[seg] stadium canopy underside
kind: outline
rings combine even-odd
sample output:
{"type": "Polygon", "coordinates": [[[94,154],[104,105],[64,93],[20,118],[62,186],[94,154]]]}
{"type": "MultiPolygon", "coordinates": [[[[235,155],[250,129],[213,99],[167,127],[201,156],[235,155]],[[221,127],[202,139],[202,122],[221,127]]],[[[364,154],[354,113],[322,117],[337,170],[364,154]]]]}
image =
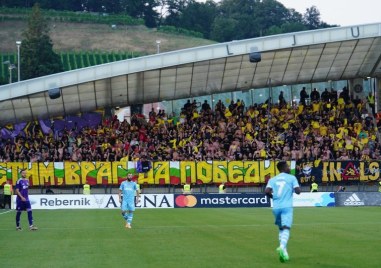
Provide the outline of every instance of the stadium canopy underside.
{"type": "Polygon", "coordinates": [[[51,117],[89,112],[107,107],[126,106],[206,95],[268,87],[271,80],[271,86],[289,85],[329,81],[348,80],[359,78],[381,78],[381,23],[340,27],[278,35],[230,42],[169,52],[105,64],[19,82],[0,87],[0,121],[2,125],[9,123],[23,122],[51,117]],[[262,60],[256,63],[249,62],[250,52],[259,52],[262,60]],[[60,89],[60,98],[50,99],[49,89],[60,89]]]}

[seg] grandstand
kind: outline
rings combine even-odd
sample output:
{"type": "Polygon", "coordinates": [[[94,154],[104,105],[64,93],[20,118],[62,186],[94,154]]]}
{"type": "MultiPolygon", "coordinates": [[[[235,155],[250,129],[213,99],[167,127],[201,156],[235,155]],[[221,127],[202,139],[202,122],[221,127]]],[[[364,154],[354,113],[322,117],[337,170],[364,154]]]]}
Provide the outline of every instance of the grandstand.
{"type": "MultiPolygon", "coordinates": [[[[176,168],[176,162],[223,162],[233,192],[259,191],[267,178],[276,173],[274,166],[267,172],[264,164],[258,164],[260,177],[246,178],[245,170],[237,180],[229,177],[234,168],[229,169],[227,162],[259,162],[285,160],[294,161],[294,172],[308,185],[311,176],[300,171],[308,164],[327,190],[332,191],[338,182],[345,182],[348,188],[374,190],[373,182],[377,180],[380,155],[379,133],[374,113],[370,109],[367,98],[370,92],[376,99],[376,107],[380,104],[378,90],[381,86],[381,23],[346,27],[341,27],[243,40],[152,55],[100,65],[15,83],[0,87],[2,133],[0,156],[6,170],[18,163],[35,166],[35,186],[43,186],[36,191],[43,191],[46,185],[65,185],[68,192],[78,193],[85,176],[71,183],[62,183],[59,179],[69,175],[57,175],[61,169],[58,164],[52,167],[54,178],[47,176],[40,180],[42,166],[37,163],[119,162],[124,164],[123,169],[136,171],[133,161],[145,156],[154,162],[175,162],[168,165],[168,170],[177,169],[182,175],[182,167],[176,168]],[[130,106],[133,112],[128,119],[121,122],[115,114],[119,107],[130,106]],[[336,176],[331,175],[338,166],[328,163],[339,161],[343,172],[336,176]],[[308,98],[302,101],[300,94],[304,86],[308,89],[308,98]],[[257,60],[251,63],[249,55],[257,55],[257,60]],[[323,174],[327,170],[332,171],[328,177],[323,174]]],[[[164,179],[156,174],[161,165],[154,165],[155,174],[137,175],[145,191],[177,192],[184,179],[191,179],[198,192],[215,192],[218,178],[200,178],[201,174],[174,176],[168,171],[164,179]],[[152,189],[152,184],[161,186],[152,189]]],[[[101,185],[99,191],[111,191],[122,175],[117,170],[105,184],[98,176],[92,185],[101,185]]],[[[237,164],[238,168],[246,169],[245,164],[237,164]]],[[[196,170],[200,164],[194,164],[196,170]]],[[[213,166],[212,173],[217,169],[213,166]]]]}
{"type": "MultiPolygon", "coordinates": [[[[268,88],[271,79],[271,87],[287,85],[307,84],[312,85],[319,82],[334,83],[345,80],[351,93],[357,83],[361,86],[368,83],[359,83],[358,79],[380,77],[380,24],[357,25],[359,26],[340,27],[278,35],[230,42],[163,53],[75,70],[20,82],[0,87],[0,99],[4,113],[0,114],[0,119],[3,124],[36,120],[43,118],[89,112],[108,107],[121,107],[133,105],[175,100],[206,95],[242,91],[249,95],[246,91],[253,89],[268,88]],[[261,61],[253,64],[249,60],[249,54],[257,50],[261,55],[261,61]],[[55,99],[50,99],[49,90],[59,88],[61,97],[55,99]]],[[[259,103],[264,101],[260,100],[255,102],[259,103]]]]}

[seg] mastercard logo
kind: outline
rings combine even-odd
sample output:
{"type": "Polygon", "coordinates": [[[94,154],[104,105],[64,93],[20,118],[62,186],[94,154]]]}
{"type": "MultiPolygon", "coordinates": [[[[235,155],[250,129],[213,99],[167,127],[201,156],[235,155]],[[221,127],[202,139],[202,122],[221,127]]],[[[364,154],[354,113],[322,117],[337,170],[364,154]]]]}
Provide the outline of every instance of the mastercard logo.
{"type": "Polygon", "coordinates": [[[191,195],[178,195],[175,200],[175,204],[179,207],[193,207],[197,204],[197,200],[195,196],[191,195]]]}

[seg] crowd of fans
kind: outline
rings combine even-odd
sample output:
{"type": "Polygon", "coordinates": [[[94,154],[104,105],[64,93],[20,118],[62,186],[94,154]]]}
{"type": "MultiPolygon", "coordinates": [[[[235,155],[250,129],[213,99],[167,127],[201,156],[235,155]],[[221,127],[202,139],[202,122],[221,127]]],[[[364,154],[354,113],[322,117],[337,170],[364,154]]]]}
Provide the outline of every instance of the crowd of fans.
{"type": "Polygon", "coordinates": [[[303,160],[308,161],[319,160],[361,160],[380,159],[380,144],[377,137],[378,132],[372,112],[368,112],[367,105],[368,100],[350,97],[348,90],[344,88],[339,96],[335,90],[325,90],[321,95],[315,88],[309,96],[304,88],[300,93],[300,103],[287,103],[281,93],[276,104],[272,104],[271,99],[262,104],[257,104],[247,107],[242,100],[233,101],[226,107],[220,99],[212,111],[209,102],[199,103],[188,101],[184,106],[179,115],[167,115],[164,110],[152,110],[147,119],[140,115],[133,115],[130,123],[126,121],[120,122],[116,116],[105,119],[97,128],[67,129],[58,134],[52,132],[44,136],[37,124],[27,137],[18,136],[11,140],[1,140],[0,162],[28,162],[97,161],[124,161],[144,158],[154,161],[162,161],[253,160],[303,160]]]}

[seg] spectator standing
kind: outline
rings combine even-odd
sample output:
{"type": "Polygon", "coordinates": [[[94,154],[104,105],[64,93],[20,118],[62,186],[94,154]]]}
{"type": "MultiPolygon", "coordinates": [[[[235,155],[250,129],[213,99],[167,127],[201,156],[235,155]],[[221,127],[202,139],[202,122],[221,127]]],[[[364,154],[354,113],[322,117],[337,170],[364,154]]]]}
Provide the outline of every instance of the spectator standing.
{"type": "Polygon", "coordinates": [[[208,112],[212,109],[211,108],[208,102],[206,101],[208,100],[205,100],[201,107],[201,110],[204,112],[208,112]]]}
{"type": "Polygon", "coordinates": [[[334,105],[336,105],[337,101],[338,98],[337,93],[333,88],[331,88],[330,97],[330,102],[334,105]]]}
{"type": "Polygon", "coordinates": [[[376,114],[375,107],[375,99],[372,93],[373,92],[369,92],[369,95],[367,97],[367,102],[370,108],[371,108],[372,114],[375,118],[376,114]]]}
{"type": "Polygon", "coordinates": [[[225,182],[222,182],[219,186],[219,193],[222,194],[226,193],[226,189],[225,182]]]}
{"type": "Polygon", "coordinates": [[[313,182],[310,187],[312,193],[313,192],[318,192],[318,184],[315,182],[313,182]]]}
{"type": "Polygon", "coordinates": [[[191,194],[192,190],[190,185],[189,183],[185,183],[183,186],[183,194],[191,194]]]}
{"type": "Polygon", "coordinates": [[[83,194],[86,195],[90,195],[91,193],[90,185],[89,185],[87,181],[86,182],[83,186],[83,194]]]}
{"type": "Polygon", "coordinates": [[[329,93],[327,88],[326,87],[324,91],[321,95],[321,98],[323,102],[328,103],[330,99],[330,93],[329,93]]]}
{"type": "Polygon", "coordinates": [[[286,105],[286,100],[285,100],[283,91],[281,91],[279,95],[279,106],[282,107],[285,105],[286,105]]]}
{"type": "Polygon", "coordinates": [[[340,98],[343,98],[345,103],[347,103],[350,99],[349,91],[347,87],[343,87],[343,88],[342,92],[339,95],[340,98]]]}
{"type": "Polygon", "coordinates": [[[192,104],[190,100],[188,99],[187,103],[185,103],[183,107],[186,112],[190,110],[192,108],[192,104]]]}
{"type": "Polygon", "coordinates": [[[320,101],[320,93],[316,90],[318,89],[314,88],[313,91],[312,91],[310,96],[311,102],[316,102],[320,101]]]}
{"type": "Polygon", "coordinates": [[[306,93],[306,89],[304,86],[300,92],[300,102],[304,107],[306,104],[306,100],[309,96],[307,92],[306,93]]]}
{"type": "Polygon", "coordinates": [[[9,209],[11,209],[12,197],[13,192],[13,188],[11,183],[8,179],[4,185],[4,195],[3,208],[7,208],[6,207],[7,204],[9,207],[9,209]]]}

